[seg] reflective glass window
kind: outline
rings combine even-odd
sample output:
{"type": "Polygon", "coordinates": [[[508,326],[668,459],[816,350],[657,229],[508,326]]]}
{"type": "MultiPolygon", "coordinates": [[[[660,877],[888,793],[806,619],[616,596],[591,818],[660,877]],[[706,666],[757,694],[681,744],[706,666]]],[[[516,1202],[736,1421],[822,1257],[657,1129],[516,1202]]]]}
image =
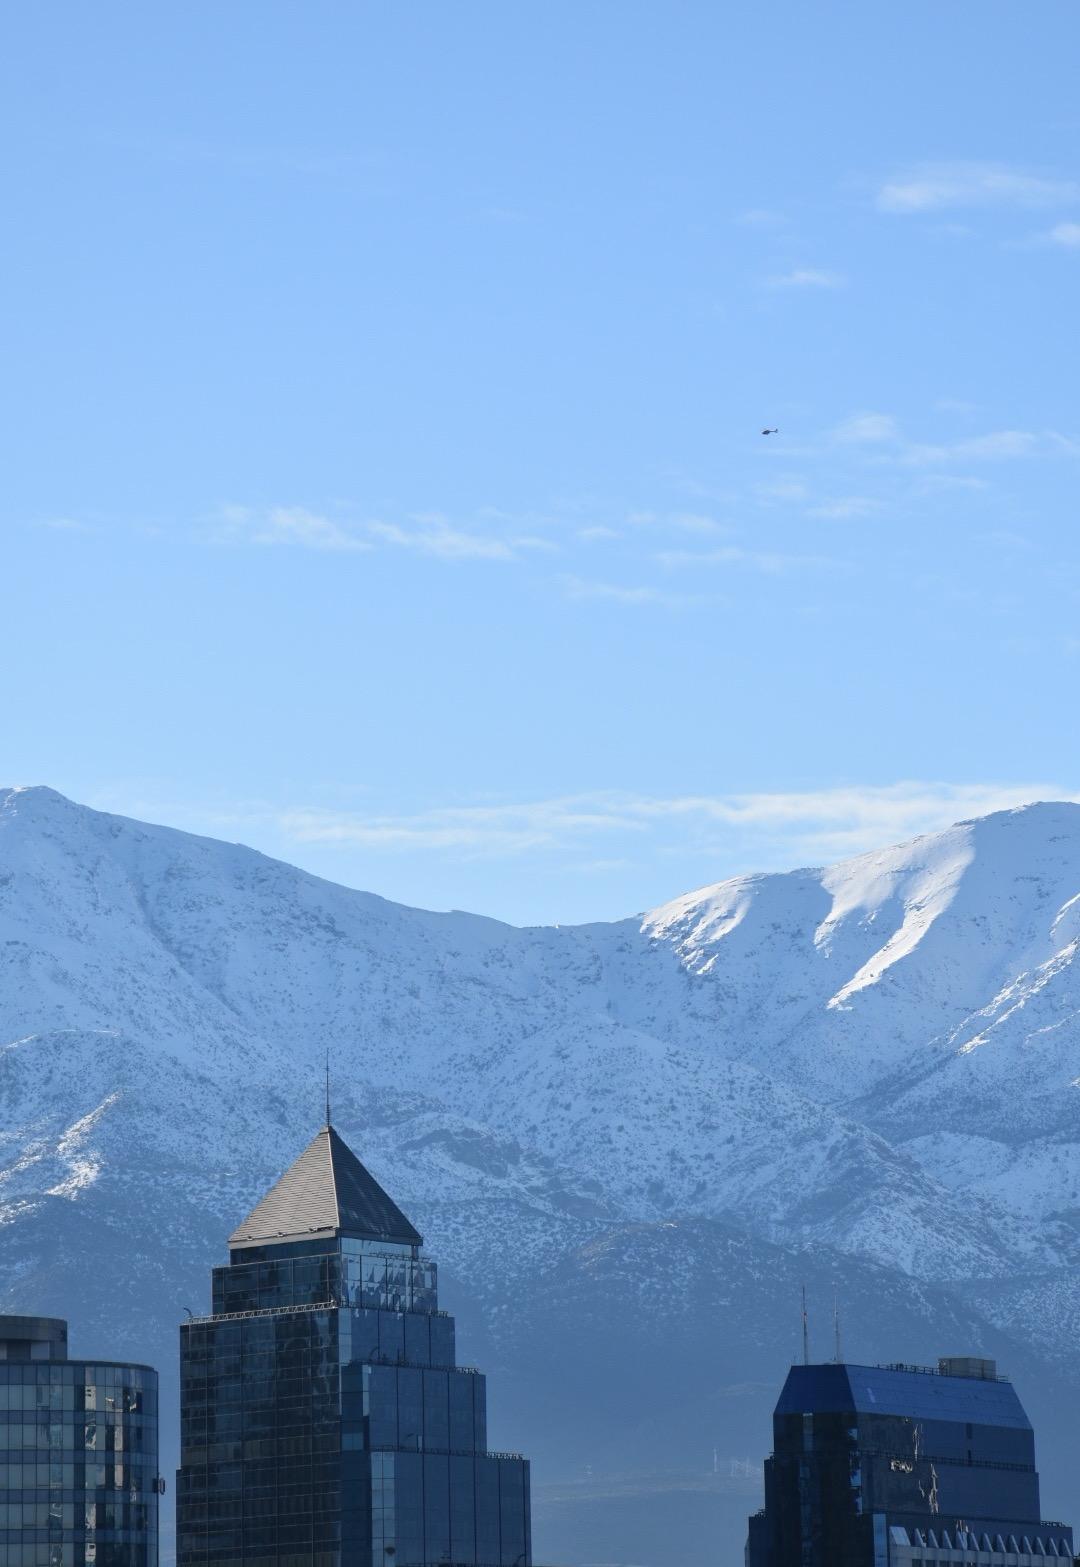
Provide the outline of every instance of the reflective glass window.
{"type": "Polygon", "coordinates": [[[451,1557],[454,1561],[466,1563],[476,1560],[474,1461],[471,1457],[452,1455],[449,1460],[449,1481],[451,1557]]]}
{"type": "Polygon", "coordinates": [[[405,1358],[410,1364],[424,1366],[430,1364],[430,1345],[429,1320],[427,1316],[410,1311],[404,1317],[405,1343],[405,1358]]]}
{"type": "Polygon", "coordinates": [[[379,1351],[381,1360],[391,1363],[398,1363],[404,1360],[404,1322],[401,1314],[387,1311],[379,1311],[379,1330],[380,1336],[379,1351]]]}
{"type": "Polygon", "coordinates": [[[424,1416],[423,1371],[402,1367],[396,1373],[399,1433],[398,1439],[400,1447],[406,1450],[419,1450],[424,1444],[424,1416]]]}
{"type": "Polygon", "coordinates": [[[453,1372],[448,1375],[449,1405],[449,1438],[448,1445],[451,1451],[462,1453],[472,1453],[476,1445],[473,1407],[474,1393],[471,1374],[461,1372],[453,1372]]]}
{"type": "Polygon", "coordinates": [[[424,1408],[424,1448],[446,1451],[449,1445],[448,1379],[449,1372],[425,1369],[423,1376],[424,1408]]]}

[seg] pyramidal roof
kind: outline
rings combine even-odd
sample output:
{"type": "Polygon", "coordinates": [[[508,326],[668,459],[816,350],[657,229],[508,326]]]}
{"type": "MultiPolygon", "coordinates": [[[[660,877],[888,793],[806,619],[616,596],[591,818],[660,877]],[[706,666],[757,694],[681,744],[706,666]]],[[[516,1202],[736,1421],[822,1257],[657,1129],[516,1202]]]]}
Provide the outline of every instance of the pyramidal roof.
{"type": "Polygon", "coordinates": [[[344,1236],[420,1246],[422,1237],[329,1123],[320,1130],[310,1144],[229,1238],[230,1247],[344,1236]]]}

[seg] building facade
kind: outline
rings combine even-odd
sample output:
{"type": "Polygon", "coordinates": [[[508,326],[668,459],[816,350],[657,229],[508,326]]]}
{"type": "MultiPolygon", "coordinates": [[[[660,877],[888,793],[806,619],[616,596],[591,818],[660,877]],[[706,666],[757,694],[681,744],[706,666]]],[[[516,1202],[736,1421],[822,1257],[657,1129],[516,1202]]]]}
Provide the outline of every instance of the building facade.
{"type": "Polygon", "coordinates": [[[947,1563],[978,1563],[993,1567],[1037,1567],[1074,1560],[1071,1528],[1042,1520],[1033,1430],[1011,1382],[997,1375],[994,1361],[955,1358],[941,1360],[937,1368],[833,1364],[792,1366],[773,1415],[774,1451],[765,1464],[765,1509],[750,1520],[746,1553],[747,1567],[939,1567],[947,1563]]]}
{"type": "Polygon", "coordinates": [[[530,1567],[530,1466],[521,1456],[487,1451],[485,1377],[456,1361],[454,1319],[438,1309],[436,1265],[421,1255],[421,1236],[328,1123],[230,1239],[230,1263],[213,1271],[212,1315],[181,1327],[181,1465],[178,1475],[178,1567],[530,1567]]]}
{"type": "Polygon", "coordinates": [[[67,1358],[67,1323],[61,1319],[0,1316],[0,1567],[158,1567],[158,1373],[145,1365],[67,1358]]]}

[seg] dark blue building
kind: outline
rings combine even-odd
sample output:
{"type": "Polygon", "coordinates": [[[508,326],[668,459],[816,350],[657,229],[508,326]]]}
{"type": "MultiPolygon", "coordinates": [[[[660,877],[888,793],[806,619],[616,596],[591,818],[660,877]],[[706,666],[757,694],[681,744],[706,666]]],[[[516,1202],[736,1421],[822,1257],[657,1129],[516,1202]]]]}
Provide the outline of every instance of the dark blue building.
{"type": "Polygon", "coordinates": [[[230,1239],[230,1264],[213,1271],[213,1315],[181,1327],[181,1467],[178,1474],[178,1564],[183,1567],[526,1567],[531,1563],[529,1465],[521,1456],[487,1450],[485,1378],[456,1362],[454,1320],[438,1309],[436,1265],[421,1256],[418,1232],[328,1124],[230,1239]]]}
{"type": "Polygon", "coordinates": [[[936,1369],[899,1365],[878,1367],[838,1364],[792,1366],[774,1413],[774,1452],[765,1465],[765,1509],[750,1520],[746,1567],[907,1567],[962,1563],[1033,1567],[1073,1560],[1071,1528],[1042,1520],[1032,1427],[1010,1381],[997,1375],[993,1361],[955,1358],[942,1360],[936,1369]]]}
{"type": "Polygon", "coordinates": [[[62,1319],[0,1316],[0,1564],[4,1567],[157,1567],[159,1499],[157,1373],[148,1366],[99,1360],[70,1360],[67,1354],[67,1324],[62,1319]]]}

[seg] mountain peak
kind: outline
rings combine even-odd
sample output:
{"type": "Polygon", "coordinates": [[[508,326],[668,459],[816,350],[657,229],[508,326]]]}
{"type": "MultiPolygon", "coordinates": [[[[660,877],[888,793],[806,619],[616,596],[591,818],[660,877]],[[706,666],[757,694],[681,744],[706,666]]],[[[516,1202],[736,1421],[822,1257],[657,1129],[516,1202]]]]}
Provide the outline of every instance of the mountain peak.
{"type": "Polygon", "coordinates": [[[0,787],[0,809],[65,808],[76,811],[86,811],[93,809],[81,805],[47,785],[37,784],[0,787]]]}

